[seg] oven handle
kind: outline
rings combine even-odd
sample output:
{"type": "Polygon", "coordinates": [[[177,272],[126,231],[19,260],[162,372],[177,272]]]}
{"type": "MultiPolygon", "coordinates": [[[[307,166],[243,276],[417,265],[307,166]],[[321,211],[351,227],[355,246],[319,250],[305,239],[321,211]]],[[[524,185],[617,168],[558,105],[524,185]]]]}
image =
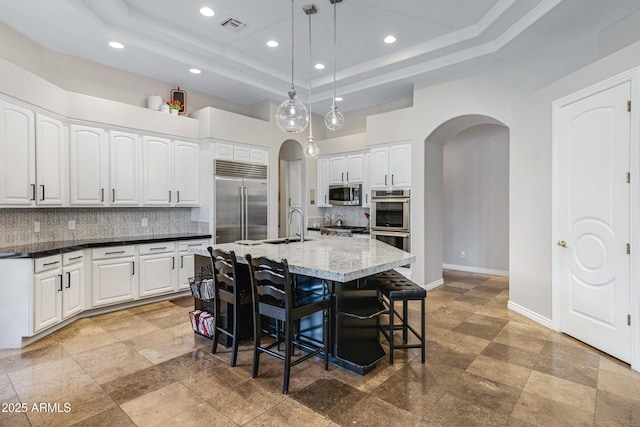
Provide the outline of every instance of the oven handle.
{"type": "Polygon", "coordinates": [[[408,238],[411,234],[407,232],[393,232],[385,231],[371,230],[370,232],[371,236],[375,236],[378,235],[382,236],[399,237],[408,238]]]}
{"type": "Polygon", "coordinates": [[[411,199],[407,198],[392,198],[376,197],[372,197],[371,200],[372,203],[377,202],[394,202],[409,203],[411,199]]]}

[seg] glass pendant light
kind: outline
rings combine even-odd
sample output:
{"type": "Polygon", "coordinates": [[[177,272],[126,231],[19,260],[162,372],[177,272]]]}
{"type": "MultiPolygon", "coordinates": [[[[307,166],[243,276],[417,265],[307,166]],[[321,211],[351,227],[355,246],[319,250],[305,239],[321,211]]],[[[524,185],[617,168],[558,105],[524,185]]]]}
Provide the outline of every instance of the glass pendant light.
{"type": "Polygon", "coordinates": [[[294,0],[291,3],[291,78],[291,87],[288,93],[289,99],[285,100],[278,108],[276,112],[276,121],[278,126],[282,131],[290,133],[299,133],[305,130],[309,122],[309,114],[304,104],[296,99],[296,93],[294,83],[294,0]]]}
{"type": "Polygon", "coordinates": [[[344,116],[337,110],[336,99],[336,52],[337,36],[336,13],[336,3],[343,1],[341,0],[329,0],[333,3],[334,33],[334,42],[333,51],[334,55],[333,86],[333,96],[331,110],[325,115],[325,124],[328,129],[332,130],[336,130],[341,128],[344,122],[344,116]]]}
{"type": "Polygon", "coordinates": [[[312,131],[312,72],[313,74],[312,65],[312,48],[311,25],[311,15],[317,12],[314,4],[302,7],[308,16],[309,24],[309,72],[310,70],[309,78],[309,132],[308,141],[303,148],[303,153],[306,158],[313,159],[317,157],[319,152],[319,148],[315,142],[312,131]]]}

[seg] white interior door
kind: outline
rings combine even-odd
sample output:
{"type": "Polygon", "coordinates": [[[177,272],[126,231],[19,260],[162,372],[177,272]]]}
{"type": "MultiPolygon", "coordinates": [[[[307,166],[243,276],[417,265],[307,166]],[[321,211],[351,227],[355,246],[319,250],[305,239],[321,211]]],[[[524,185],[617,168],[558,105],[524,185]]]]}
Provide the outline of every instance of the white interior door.
{"type": "Polygon", "coordinates": [[[630,257],[627,253],[627,245],[630,240],[630,186],[627,180],[630,164],[630,114],[627,110],[627,103],[631,95],[631,85],[627,82],[562,107],[559,114],[558,167],[559,200],[558,211],[559,258],[558,263],[562,331],[628,363],[631,357],[631,329],[626,322],[630,311],[630,257]]]}
{"type": "MultiPolygon", "coordinates": [[[[287,216],[291,215],[291,210],[295,208],[302,209],[302,160],[296,160],[288,161],[287,186],[288,193],[287,196],[287,216]]],[[[293,215],[292,218],[291,224],[288,224],[288,236],[294,236],[295,234],[300,232],[300,215],[293,215]]]]}

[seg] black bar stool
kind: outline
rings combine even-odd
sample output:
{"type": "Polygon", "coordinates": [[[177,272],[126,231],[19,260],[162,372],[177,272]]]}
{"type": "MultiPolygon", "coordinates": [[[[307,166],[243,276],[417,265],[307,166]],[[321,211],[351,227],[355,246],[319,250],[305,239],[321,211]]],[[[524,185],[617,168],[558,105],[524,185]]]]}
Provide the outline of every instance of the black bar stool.
{"type": "Polygon", "coordinates": [[[388,309],[384,314],[388,314],[389,322],[387,325],[381,325],[378,320],[378,330],[384,335],[388,342],[390,347],[390,364],[394,364],[394,350],[408,348],[420,348],[422,353],[422,363],[426,362],[425,329],[425,302],[427,291],[421,287],[394,270],[390,270],[374,275],[377,282],[377,293],[380,300],[388,309]],[[413,300],[419,300],[421,305],[421,328],[420,333],[409,324],[409,317],[408,302],[413,300]],[[402,329],[402,344],[394,344],[394,331],[402,329]],[[408,333],[409,331],[418,339],[419,343],[413,344],[408,343],[408,333]],[[395,309],[395,301],[402,302],[402,315],[395,309]],[[395,318],[399,320],[399,324],[395,324],[395,318]]]}

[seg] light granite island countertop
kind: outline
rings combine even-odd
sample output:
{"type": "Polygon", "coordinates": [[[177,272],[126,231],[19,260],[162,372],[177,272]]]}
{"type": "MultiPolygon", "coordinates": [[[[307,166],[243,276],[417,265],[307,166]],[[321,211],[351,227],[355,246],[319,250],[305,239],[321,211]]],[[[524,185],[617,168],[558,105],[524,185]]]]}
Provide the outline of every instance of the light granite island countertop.
{"type": "MultiPolygon", "coordinates": [[[[254,258],[262,256],[277,260],[287,259],[291,274],[308,277],[301,282],[314,283],[319,280],[326,281],[333,300],[329,310],[330,345],[329,358],[331,362],[362,375],[374,368],[379,360],[385,356],[385,352],[379,341],[377,326],[378,315],[385,310],[377,298],[375,281],[369,282],[366,278],[375,274],[408,264],[415,261],[414,255],[374,239],[360,239],[349,237],[323,236],[314,236],[309,240],[284,243],[285,238],[262,241],[250,241],[213,245],[217,249],[235,252],[239,263],[248,264],[245,255],[249,254],[254,258]]],[[[321,313],[319,317],[308,319],[301,326],[307,334],[312,333],[318,341],[322,340],[321,330],[322,318],[321,313]]],[[[210,258],[208,250],[192,248],[190,252],[200,256],[210,258]]],[[[301,280],[295,281],[299,287],[301,280]]]]}
{"type": "MultiPolygon", "coordinates": [[[[344,283],[365,277],[397,267],[406,265],[415,261],[416,256],[374,239],[356,239],[348,237],[322,236],[314,236],[304,242],[274,243],[268,242],[283,242],[285,238],[260,241],[245,241],[245,243],[228,243],[213,245],[214,249],[235,252],[239,262],[246,264],[245,255],[250,254],[253,258],[260,257],[267,257],[274,260],[287,259],[291,273],[344,283]]],[[[209,253],[202,249],[190,249],[191,253],[207,257],[209,253]]]]}

